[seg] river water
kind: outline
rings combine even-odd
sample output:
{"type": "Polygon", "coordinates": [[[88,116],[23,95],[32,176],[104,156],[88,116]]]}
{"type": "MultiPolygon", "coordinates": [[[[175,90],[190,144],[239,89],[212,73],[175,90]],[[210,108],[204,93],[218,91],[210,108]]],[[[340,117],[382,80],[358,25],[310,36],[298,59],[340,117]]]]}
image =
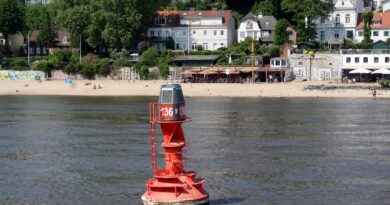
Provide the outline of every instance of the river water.
{"type": "MultiPolygon", "coordinates": [[[[211,204],[390,204],[390,100],[370,99],[326,99],[310,98],[296,99],[272,98],[268,99],[252,98],[245,99],[223,98],[187,98],[187,113],[194,121],[184,125],[184,130],[190,145],[187,149],[186,155],[189,159],[186,165],[187,170],[194,170],[206,180],[206,187],[211,197],[211,204]]],[[[141,204],[140,198],[145,189],[145,182],[151,175],[147,102],[156,98],[96,97],[38,97],[2,96],[0,102],[0,204],[141,204]]]]}

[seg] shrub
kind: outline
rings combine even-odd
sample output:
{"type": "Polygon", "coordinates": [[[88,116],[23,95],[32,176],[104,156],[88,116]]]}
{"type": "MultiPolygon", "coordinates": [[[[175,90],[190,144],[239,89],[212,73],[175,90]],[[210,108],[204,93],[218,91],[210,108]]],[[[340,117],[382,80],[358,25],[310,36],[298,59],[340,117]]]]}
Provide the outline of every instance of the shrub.
{"type": "Polygon", "coordinates": [[[21,66],[17,65],[13,67],[13,70],[19,71],[23,71],[31,69],[27,66],[21,66]]]}
{"type": "Polygon", "coordinates": [[[82,68],[81,64],[77,63],[69,63],[69,64],[65,66],[64,71],[68,74],[72,74],[70,73],[74,74],[78,73],[81,69],[82,68]]]}
{"type": "Polygon", "coordinates": [[[54,69],[54,66],[50,63],[52,62],[46,61],[42,61],[40,62],[39,62],[36,64],[35,65],[33,68],[34,68],[34,70],[44,71],[45,72],[49,72],[54,69]]]}
{"type": "Polygon", "coordinates": [[[87,79],[94,79],[96,74],[95,65],[91,64],[86,64],[82,65],[82,68],[80,72],[83,77],[87,79]]]}
{"type": "Polygon", "coordinates": [[[160,74],[162,78],[166,79],[168,77],[169,73],[169,65],[167,64],[160,64],[159,67],[160,74]]]}
{"type": "Polygon", "coordinates": [[[389,88],[390,86],[390,80],[380,80],[379,83],[383,88],[389,88]]]}
{"type": "Polygon", "coordinates": [[[97,65],[97,73],[104,76],[105,77],[109,75],[110,75],[111,71],[110,59],[106,58],[102,58],[104,59],[100,59],[97,65]]]}
{"type": "Polygon", "coordinates": [[[28,64],[26,60],[22,59],[14,59],[12,63],[12,66],[17,67],[28,67],[28,64]]]}

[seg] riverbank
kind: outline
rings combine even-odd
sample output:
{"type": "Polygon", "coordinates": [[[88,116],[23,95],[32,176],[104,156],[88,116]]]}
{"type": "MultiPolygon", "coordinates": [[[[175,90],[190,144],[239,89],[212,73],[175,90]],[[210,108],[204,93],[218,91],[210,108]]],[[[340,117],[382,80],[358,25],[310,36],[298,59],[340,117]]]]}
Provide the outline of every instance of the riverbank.
{"type": "MultiPolygon", "coordinates": [[[[351,85],[326,82],[316,82],[292,82],[288,83],[258,84],[182,84],[184,94],[189,97],[283,97],[312,97],[363,98],[372,97],[369,86],[380,86],[376,83],[370,84],[357,84],[351,85]]],[[[0,95],[48,95],[81,96],[155,96],[159,95],[160,86],[167,81],[126,81],[104,80],[87,81],[79,80],[70,85],[62,81],[0,81],[0,95]]],[[[377,89],[377,98],[390,98],[390,90],[385,90],[377,89]]]]}

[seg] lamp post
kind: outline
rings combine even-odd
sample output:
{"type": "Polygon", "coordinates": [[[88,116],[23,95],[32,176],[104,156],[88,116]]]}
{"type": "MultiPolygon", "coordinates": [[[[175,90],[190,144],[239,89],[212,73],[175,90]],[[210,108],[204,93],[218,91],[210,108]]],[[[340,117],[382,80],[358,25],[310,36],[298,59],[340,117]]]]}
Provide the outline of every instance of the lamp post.
{"type": "Polygon", "coordinates": [[[254,29],[252,29],[252,83],[255,83],[255,71],[254,64],[255,66],[254,61],[254,29]]]}

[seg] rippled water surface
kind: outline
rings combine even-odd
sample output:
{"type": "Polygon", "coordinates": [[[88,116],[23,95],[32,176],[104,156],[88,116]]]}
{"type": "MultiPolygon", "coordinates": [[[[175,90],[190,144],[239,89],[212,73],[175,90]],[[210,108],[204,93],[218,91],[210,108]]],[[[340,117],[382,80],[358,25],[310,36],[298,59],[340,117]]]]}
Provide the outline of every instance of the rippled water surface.
{"type": "MultiPolygon", "coordinates": [[[[187,148],[187,169],[197,171],[206,181],[206,187],[211,196],[211,204],[390,204],[390,100],[357,99],[262,99],[201,98],[187,98],[187,113],[193,118],[193,122],[185,124],[184,130],[191,146],[187,148]]],[[[140,198],[145,189],[145,181],[151,177],[150,164],[150,153],[147,103],[155,98],[98,97],[10,97],[2,96],[0,102],[0,204],[140,204],[140,198]]]]}

